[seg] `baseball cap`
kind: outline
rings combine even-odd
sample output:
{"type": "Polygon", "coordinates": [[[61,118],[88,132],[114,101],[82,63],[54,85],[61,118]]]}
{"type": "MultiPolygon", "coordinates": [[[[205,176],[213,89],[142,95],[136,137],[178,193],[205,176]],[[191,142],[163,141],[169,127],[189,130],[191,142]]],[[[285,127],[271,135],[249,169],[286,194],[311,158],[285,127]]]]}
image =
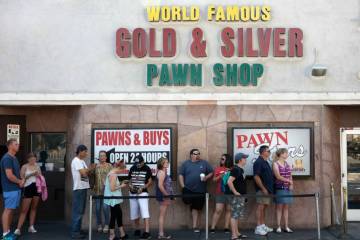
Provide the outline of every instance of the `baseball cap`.
{"type": "Polygon", "coordinates": [[[249,155],[245,154],[240,152],[241,153],[238,153],[236,154],[234,160],[235,158],[235,163],[238,163],[241,159],[246,158],[248,158],[249,155]]]}
{"type": "Polygon", "coordinates": [[[137,155],[134,160],[135,163],[140,163],[144,162],[144,159],[142,155],[137,155]]]}

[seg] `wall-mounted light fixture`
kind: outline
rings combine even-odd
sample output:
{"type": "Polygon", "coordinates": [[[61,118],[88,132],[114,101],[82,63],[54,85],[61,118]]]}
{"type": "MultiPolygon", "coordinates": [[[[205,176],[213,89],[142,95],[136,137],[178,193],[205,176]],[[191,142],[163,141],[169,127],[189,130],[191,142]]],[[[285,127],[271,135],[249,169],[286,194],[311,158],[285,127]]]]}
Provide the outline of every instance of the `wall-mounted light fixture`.
{"type": "Polygon", "coordinates": [[[311,76],[315,78],[324,77],[326,76],[327,72],[327,67],[321,64],[319,64],[317,59],[318,55],[316,48],[314,50],[315,60],[313,66],[311,68],[311,76]]]}

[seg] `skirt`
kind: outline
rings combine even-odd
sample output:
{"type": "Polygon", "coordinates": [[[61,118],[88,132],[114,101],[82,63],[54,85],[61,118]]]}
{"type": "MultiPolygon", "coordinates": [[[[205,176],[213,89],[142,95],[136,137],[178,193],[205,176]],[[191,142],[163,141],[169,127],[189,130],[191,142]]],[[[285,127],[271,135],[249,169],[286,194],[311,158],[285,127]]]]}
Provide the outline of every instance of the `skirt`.
{"type": "MultiPolygon", "coordinates": [[[[275,198],[275,203],[278,204],[291,204],[293,201],[293,197],[278,197],[280,198],[275,198]]],[[[276,196],[292,195],[293,194],[292,191],[283,189],[277,189],[276,192],[276,196]]]]}

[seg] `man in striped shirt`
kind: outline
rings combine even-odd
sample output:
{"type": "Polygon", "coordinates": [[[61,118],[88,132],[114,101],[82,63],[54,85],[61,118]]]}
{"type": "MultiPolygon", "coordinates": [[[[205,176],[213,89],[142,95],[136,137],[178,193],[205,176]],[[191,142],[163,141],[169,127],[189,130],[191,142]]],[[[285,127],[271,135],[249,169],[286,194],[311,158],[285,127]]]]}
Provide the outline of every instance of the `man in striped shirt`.
{"type": "MultiPolygon", "coordinates": [[[[148,188],[152,182],[152,173],[150,168],[145,163],[144,159],[141,155],[135,156],[135,163],[130,169],[128,177],[130,182],[129,186],[130,196],[148,196],[148,188]]],[[[135,231],[134,236],[141,236],[140,240],[141,239],[150,239],[151,237],[150,233],[149,214],[149,198],[139,198],[137,199],[130,199],[130,215],[131,219],[135,224],[135,231]],[[145,226],[145,230],[142,235],[140,230],[140,217],[144,220],[145,226]]]]}

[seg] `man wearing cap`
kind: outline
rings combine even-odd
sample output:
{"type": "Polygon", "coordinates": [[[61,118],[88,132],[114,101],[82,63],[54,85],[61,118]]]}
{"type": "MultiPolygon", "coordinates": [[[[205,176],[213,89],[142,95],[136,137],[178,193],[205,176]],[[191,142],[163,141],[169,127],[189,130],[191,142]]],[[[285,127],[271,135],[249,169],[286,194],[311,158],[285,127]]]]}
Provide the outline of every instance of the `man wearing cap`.
{"type": "Polygon", "coordinates": [[[73,180],[73,195],[72,212],[72,216],[71,235],[72,239],[83,239],[87,236],[81,231],[82,218],[85,211],[86,204],[87,190],[90,188],[89,183],[89,177],[88,179],[89,172],[93,169],[93,165],[89,170],[84,160],[87,156],[87,147],[84,145],[78,145],[76,152],[76,157],[72,160],[71,165],[71,169],[73,180]]]}
{"type": "Polygon", "coordinates": [[[246,194],[246,177],[244,172],[244,168],[246,164],[247,155],[243,153],[237,153],[235,156],[235,165],[231,170],[230,175],[228,181],[228,190],[226,194],[234,195],[231,204],[231,225],[232,235],[231,239],[237,239],[246,238],[246,236],[239,233],[238,224],[239,218],[243,217],[245,212],[245,198],[239,196],[246,194]]]}
{"type": "MultiPolygon", "coordinates": [[[[150,168],[145,163],[144,159],[141,154],[135,157],[135,161],[134,165],[130,168],[128,177],[130,182],[129,187],[130,192],[129,195],[132,196],[148,196],[148,188],[152,182],[152,172],[150,168]]],[[[139,236],[141,235],[140,239],[151,239],[150,231],[150,227],[149,218],[150,218],[149,211],[149,198],[139,198],[137,199],[130,199],[130,217],[133,222],[134,220],[135,228],[134,236],[139,236]],[[145,230],[142,235],[140,229],[140,216],[143,220],[144,218],[145,230]]]]}
{"type": "Polygon", "coordinates": [[[265,145],[261,145],[259,149],[260,156],[258,158],[254,163],[253,167],[253,171],[255,183],[256,195],[259,195],[256,199],[257,205],[256,215],[257,219],[257,226],[255,229],[255,234],[260,235],[265,235],[270,232],[273,232],[273,229],[269,227],[265,224],[265,216],[266,208],[271,204],[272,198],[266,197],[268,195],[274,193],[274,179],[273,172],[269,163],[268,162],[271,153],[269,147],[265,145]]]}

